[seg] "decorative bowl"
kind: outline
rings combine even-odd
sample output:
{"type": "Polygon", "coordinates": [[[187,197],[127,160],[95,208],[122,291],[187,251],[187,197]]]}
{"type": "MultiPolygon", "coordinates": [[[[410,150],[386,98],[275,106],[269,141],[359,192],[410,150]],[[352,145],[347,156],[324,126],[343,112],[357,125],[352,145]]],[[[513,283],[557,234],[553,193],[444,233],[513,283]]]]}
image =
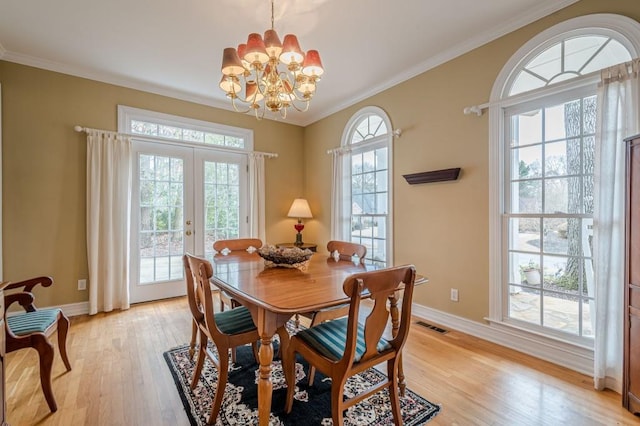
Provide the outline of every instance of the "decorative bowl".
{"type": "Polygon", "coordinates": [[[313,252],[308,249],[303,250],[297,247],[282,248],[278,248],[272,245],[265,245],[256,251],[261,257],[265,259],[265,266],[270,267],[283,267],[304,269],[313,254],[313,252]]]}

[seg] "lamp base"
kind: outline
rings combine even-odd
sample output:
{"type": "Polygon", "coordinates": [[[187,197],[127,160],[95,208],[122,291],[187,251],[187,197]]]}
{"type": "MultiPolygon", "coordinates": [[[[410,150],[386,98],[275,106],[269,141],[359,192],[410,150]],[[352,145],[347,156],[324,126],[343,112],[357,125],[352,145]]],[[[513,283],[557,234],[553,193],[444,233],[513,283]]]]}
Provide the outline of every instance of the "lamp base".
{"type": "Polygon", "coordinates": [[[296,240],[294,244],[297,248],[303,245],[302,236],[301,232],[304,228],[304,223],[303,225],[300,219],[298,219],[298,224],[297,222],[294,226],[297,232],[296,236],[296,240]]]}

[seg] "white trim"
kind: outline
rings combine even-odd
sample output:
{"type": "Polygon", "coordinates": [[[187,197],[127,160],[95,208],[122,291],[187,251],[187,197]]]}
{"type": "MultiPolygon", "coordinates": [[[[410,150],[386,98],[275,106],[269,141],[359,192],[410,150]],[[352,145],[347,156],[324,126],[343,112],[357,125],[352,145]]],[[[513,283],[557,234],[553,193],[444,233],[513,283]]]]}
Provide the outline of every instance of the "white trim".
{"type": "MultiPolygon", "coordinates": [[[[118,117],[118,132],[131,133],[130,124],[132,120],[147,121],[165,124],[172,126],[183,127],[187,126],[192,129],[243,138],[245,142],[244,151],[251,151],[254,145],[253,138],[253,130],[185,117],[148,110],[141,109],[123,105],[117,105],[118,117]]],[[[138,135],[143,137],[146,135],[138,135]]]]}
{"type": "Polygon", "coordinates": [[[484,324],[421,305],[414,303],[412,307],[412,315],[419,317],[429,322],[433,322],[445,328],[459,331],[535,357],[589,376],[593,376],[593,350],[585,347],[574,345],[522,330],[512,326],[494,323],[490,325],[484,324]]]}

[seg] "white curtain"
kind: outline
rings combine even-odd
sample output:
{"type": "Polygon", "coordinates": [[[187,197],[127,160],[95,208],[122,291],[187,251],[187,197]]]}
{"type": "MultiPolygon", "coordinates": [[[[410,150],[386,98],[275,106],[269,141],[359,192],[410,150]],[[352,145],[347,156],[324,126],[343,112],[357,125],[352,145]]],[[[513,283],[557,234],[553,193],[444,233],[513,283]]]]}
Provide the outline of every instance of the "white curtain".
{"type": "Polygon", "coordinates": [[[331,240],[349,241],[350,237],[350,211],[351,207],[350,198],[350,186],[348,161],[350,161],[350,151],[342,148],[332,150],[332,178],[331,207],[331,240]]]}
{"type": "Polygon", "coordinates": [[[249,233],[251,238],[260,238],[265,244],[266,240],[265,219],[265,178],[264,155],[255,153],[249,154],[249,195],[250,199],[249,214],[249,233]]]}
{"type": "Polygon", "coordinates": [[[602,71],[602,80],[598,88],[594,181],[596,190],[594,196],[594,240],[595,298],[594,384],[596,389],[610,388],[621,393],[622,383],[623,322],[624,254],[625,150],[623,139],[637,133],[640,128],[640,94],[638,80],[638,59],[634,61],[609,68],[602,71]]]}
{"type": "Polygon", "coordinates": [[[87,138],[87,250],[89,269],[89,288],[90,314],[129,308],[130,216],[132,172],[131,167],[131,142],[129,138],[110,132],[89,131],[87,138]]]}

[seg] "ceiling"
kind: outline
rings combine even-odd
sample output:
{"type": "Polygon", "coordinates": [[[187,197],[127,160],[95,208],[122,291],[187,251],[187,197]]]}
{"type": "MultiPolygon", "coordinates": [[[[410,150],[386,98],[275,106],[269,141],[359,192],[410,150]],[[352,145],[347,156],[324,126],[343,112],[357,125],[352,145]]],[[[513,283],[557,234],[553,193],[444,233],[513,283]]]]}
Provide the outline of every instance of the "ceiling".
{"type": "MultiPolygon", "coordinates": [[[[218,86],[223,48],[238,46],[252,32],[262,33],[270,27],[270,0],[30,0],[26,1],[0,0],[0,59],[88,78],[231,110],[230,104],[218,86]]],[[[577,1],[567,0],[275,0],[275,28],[282,39],[287,32],[297,34],[302,50],[318,49],[326,72],[306,113],[289,113],[286,123],[307,125],[577,1]]]]}

